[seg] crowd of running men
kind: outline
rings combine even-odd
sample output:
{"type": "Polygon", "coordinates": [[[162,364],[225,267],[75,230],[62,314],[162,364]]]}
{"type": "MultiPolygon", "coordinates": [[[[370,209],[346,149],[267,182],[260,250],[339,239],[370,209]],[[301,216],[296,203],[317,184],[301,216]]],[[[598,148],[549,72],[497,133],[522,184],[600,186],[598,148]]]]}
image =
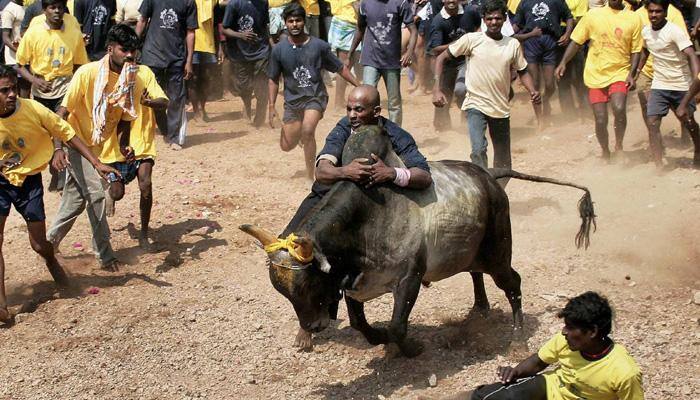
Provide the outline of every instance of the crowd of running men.
{"type": "MultiPolygon", "coordinates": [[[[372,185],[387,182],[403,186],[430,181],[419,167],[393,171],[378,160],[373,167],[359,162],[342,167],[336,153],[364,119],[385,125],[397,153],[421,156],[411,135],[401,128],[403,113],[401,79],[403,71],[409,76],[408,92],[432,93],[434,127],[439,131],[452,128],[449,108],[456,103],[463,111],[471,144],[471,162],[488,168],[486,128],[491,136],[495,167],[510,167],[510,114],[513,97],[524,88],[530,99],[539,129],[552,129],[552,98],[557,93],[562,112],[582,117],[592,113],[603,158],[610,159],[622,149],[627,123],[627,95],[636,90],[648,132],[651,158],[659,166],[663,166],[662,118],[672,111],[681,124],[684,142],[694,144],[694,166],[700,167],[700,137],[694,116],[696,95],[700,92],[700,68],[694,42],[700,23],[695,17],[695,3],[688,0],[509,0],[329,0],[24,0],[0,0],[3,46],[0,77],[0,234],[13,204],[27,222],[32,248],[42,256],[58,284],[67,279],[54,253],[84,210],[92,227],[94,252],[104,269],[116,270],[120,267],[111,245],[107,218],[131,181],[139,180],[141,224],[140,245],[148,249],[152,191],[151,178],[156,156],[156,132],[160,133],[170,149],[177,151],[186,145],[189,106],[194,119],[209,122],[205,103],[222,81],[242,101],[253,128],[281,125],[279,146],[284,152],[302,146],[308,176],[326,182],[347,178],[372,185]],[[335,84],[335,108],[347,108],[348,117],[340,121],[317,158],[315,132],[328,106],[327,86],[335,84]],[[49,190],[62,191],[61,203],[50,229],[46,232],[41,173],[48,165],[52,174],[49,190]],[[382,79],[386,88],[388,119],[380,117],[379,94],[374,89],[382,79]],[[612,151],[607,127],[611,110],[615,140],[612,151]],[[360,87],[345,104],[346,84],[360,87]],[[284,102],[280,113],[277,106],[280,92],[284,102]]],[[[0,320],[8,319],[4,285],[4,262],[0,254],[0,320]]],[[[607,330],[597,325],[595,351],[607,342],[607,330]]],[[[543,363],[533,363],[518,370],[538,372],[543,363]]],[[[522,374],[504,373],[504,383],[522,374]]],[[[554,360],[550,349],[540,361],[554,360]]]]}

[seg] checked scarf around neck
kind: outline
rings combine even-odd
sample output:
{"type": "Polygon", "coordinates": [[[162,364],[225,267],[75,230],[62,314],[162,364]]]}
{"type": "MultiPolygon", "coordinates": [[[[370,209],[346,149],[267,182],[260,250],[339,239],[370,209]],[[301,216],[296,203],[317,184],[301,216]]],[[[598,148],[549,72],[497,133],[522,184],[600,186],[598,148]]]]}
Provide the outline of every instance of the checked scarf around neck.
{"type": "Polygon", "coordinates": [[[92,141],[93,145],[97,145],[106,140],[109,133],[105,133],[108,111],[115,107],[121,108],[126,113],[133,119],[137,117],[134,105],[134,89],[136,81],[136,74],[139,68],[135,63],[125,62],[114,89],[110,94],[107,89],[110,70],[110,59],[108,54],[100,60],[99,68],[95,82],[93,96],[93,107],[92,111],[93,123],[92,141]]]}

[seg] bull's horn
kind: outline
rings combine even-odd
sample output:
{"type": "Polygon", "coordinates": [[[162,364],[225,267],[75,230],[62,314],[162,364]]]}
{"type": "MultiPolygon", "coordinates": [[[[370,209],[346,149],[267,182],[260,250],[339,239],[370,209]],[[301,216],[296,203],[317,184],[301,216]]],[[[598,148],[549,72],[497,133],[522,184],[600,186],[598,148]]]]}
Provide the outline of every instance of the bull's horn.
{"type": "Polygon", "coordinates": [[[300,258],[305,260],[313,258],[313,242],[308,238],[303,236],[295,239],[294,242],[299,245],[298,249],[296,251],[300,258]]]}
{"type": "Polygon", "coordinates": [[[262,228],[253,225],[247,224],[239,226],[239,229],[248,234],[254,237],[261,242],[263,246],[266,246],[273,243],[277,241],[277,236],[270,232],[262,228]]]}

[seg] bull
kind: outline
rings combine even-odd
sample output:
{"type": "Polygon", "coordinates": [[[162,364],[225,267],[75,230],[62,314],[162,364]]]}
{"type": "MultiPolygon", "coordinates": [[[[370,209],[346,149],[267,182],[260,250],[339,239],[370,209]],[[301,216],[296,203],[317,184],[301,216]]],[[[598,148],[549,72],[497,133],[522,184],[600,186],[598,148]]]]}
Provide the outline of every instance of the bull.
{"type": "MultiPolygon", "coordinates": [[[[268,252],[270,279],[274,287],[291,302],[301,325],[295,345],[311,349],[311,334],[325,329],[329,324],[333,310],[344,293],[351,326],[362,333],[371,345],[395,343],[406,357],[417,356],[423,347],[406,337],[408,320],[422,284],[439,281],[462,272],[470,272],[474,287],[475,311],[487,312],[489,307],[482,274],[490,275],[498,287],[504,291],[512,309],[514,335],[521,333],[523,322],[520,275],[511,267],[512,240],[508,198],[497,178],[512,178],[575,187],[585,192],[578,205],[582,222],[575,240],[576,247],[588,247],[591,226],[595,227],[595,215],[589,190],[576,184],[499,169],[488,172],[476,165],[462,161],[439,161],[430,163],[433,185],[425,190],[404,189],[393,185],[383,185],[368,189],[349,181],[338,181],[319,203],[294,227],[288,227],[281,238],[262,228],[244,224],[239,228],[259,240],[268,252]],[[392,293],[394,300],[392,317],[388,328],[371,327],[364,314],[364,303],[387,293],[392,293]]],[[[343,165],[375,153],[389,166],[403,167],[401,160],[393,151],[388,138],[378,126],[367,126],[359,129],[349,139],[343,151],[343,165]]]]}

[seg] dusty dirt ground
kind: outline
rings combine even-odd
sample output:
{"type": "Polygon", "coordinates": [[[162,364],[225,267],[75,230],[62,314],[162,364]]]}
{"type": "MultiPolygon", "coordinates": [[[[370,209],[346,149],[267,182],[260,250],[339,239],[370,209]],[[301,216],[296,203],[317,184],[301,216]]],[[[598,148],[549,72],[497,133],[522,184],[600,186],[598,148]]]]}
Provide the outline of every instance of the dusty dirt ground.
{"type": "MultiPolygon", "coordinates": [[[[7,222],[4,249],[9,297],[13,312],[20,312],[14,325],[0,329],[0,398],[13,399],[265,399],[366,399],[438,397],[494,380],[497,365],[513,364],[526,354],[509,349],[510,310],[503,294],[487,277],[487,290],[493,310],[486,320],[467,316],[473,301],[471,278],[463,274],[422,289],[410,321],[409,335],[423,342],[426,351],[415,359],[401,358],[393,347],[370,347],[359,333],[350,328],[342,305],[338,324],[315,336],[313,353],[301,353],[291,346],[298,326],[291,305],[269,284],[264,252],[253,245],[253,240],[236,228],[243,223],[254,223],[278,232],[283,228],[310,187],[304,175],[300,148],[285,154],[278,147],[278,133],[267,128],[256,131],[241,117],[242,102],[230,98],[210,104],[211,124],[192,124],[186,149],[173,153],[161,145],[154,176],[155,204],[151,229],[157,248],[150,255],[139,250],[135,234],[138,226],[138,187],[133,183],[111,222],[114,248],[128,265],[115,275],[97,270],[91,251],[87,217],[82,217],[63,245],[63,259],[72,276],[74,291],[57,292],[44,266],[30,250],[23,223],[14,211],[7,222]]],[[[648,160],[646,136],[635,97],[631,101],[625,154],[610,165],[601,162],[591,119],[580,121],[570,114],[557,117],[557,126],[536,133],[529,104],[517,98],[512,120],[513,166],[520,171],[570,180],[590,187],[597,208],[598,227],[588,251],[576,250],[573,241],[579,221],[575,205],[581,192],[549,185],[512,181],[507,189],[511,202],[514,237],[514,267],[522,274],[526,333],[530,352],[535,350],[562,326],[555,314],[569,296],[596,289],[609,297],[617,312],[613,338],[626,346],[642,367],[647,399],[700,399],[700,299],[694,301],[700,288],[700,172],[690,169],[691,149],[679,147],[677,123],[669,120],[664,123],[669,166],[659,173],[648,160]]],[[[428,95],[405,95],[405,125],[416,138],[421,150],[431,160],[468,158],[469,147],[464,124],[455,123],[455,131],[436,133],[432,127],[432,106],[428,95]]],[[[390,318],[391,296],[385,296],[368,304],[369,321],[383,324],[390,318]]],[[[318,148],[341,113],[328,111],[317,132],[318,148]]],[[[48,222],[57,210],[58,195],[46,194],[48,222]]]]}

